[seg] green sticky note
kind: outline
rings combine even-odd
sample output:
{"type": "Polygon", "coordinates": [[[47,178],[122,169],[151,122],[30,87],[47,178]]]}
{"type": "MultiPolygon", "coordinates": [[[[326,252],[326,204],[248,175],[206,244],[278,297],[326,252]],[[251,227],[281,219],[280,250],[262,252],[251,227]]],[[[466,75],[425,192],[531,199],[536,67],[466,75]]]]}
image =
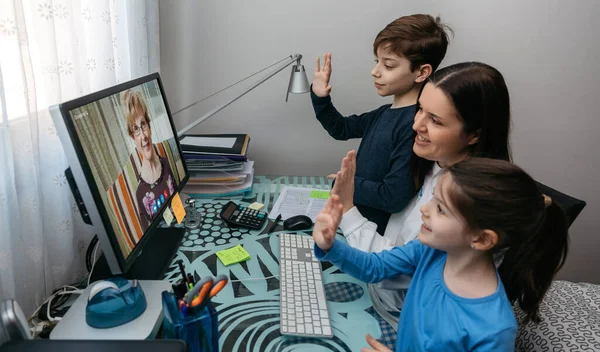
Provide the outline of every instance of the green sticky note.
{"type": "Polygon", "coordinates": [[[250,254],[240,245],[224,250],[220,251],[216,253],[217,256],[225,266],[229,266],[229,265],[238,263],[243,262],[250,259],[250,254]]]}
{"type": "Polygon", "coordinates": [[[310,192],[310,198],[324,199],[328,199],[330,197],[330,193],[331,192],[327,191],[314,190],[310,192]]]}

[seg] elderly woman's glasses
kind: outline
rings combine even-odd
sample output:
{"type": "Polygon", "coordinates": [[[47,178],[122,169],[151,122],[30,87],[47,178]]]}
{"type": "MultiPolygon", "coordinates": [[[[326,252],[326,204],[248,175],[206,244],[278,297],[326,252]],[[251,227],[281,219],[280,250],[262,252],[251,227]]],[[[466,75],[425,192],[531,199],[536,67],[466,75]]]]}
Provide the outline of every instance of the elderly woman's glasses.
{"type": "Polygon", "coordinates": [[[148,126],[146,122],[144,121],[142,121],[139,126],[135,125],[133,127],[133,132],[134,136],[138,136],[143,132],[145,132],[148,128],[148,126]]]}

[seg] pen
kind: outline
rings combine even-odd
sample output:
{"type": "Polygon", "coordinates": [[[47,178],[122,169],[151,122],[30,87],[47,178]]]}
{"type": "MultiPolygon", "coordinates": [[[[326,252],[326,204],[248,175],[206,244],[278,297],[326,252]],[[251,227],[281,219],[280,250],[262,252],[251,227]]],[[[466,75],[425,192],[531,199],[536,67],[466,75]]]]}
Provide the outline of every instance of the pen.
{"type": "Polygon", "coordinates": [[[271,226],[268,231],[267,234],[269,234],[274,230],[277,225],[277,224],[281,219],[281,214],[279,214],[276,218],[271,226]]]}
{"type": "Polygon", "coordinates": [[[185,271],[182,261],[180,261],[182,260],[178,261],[178,264],[181,272],[182,278],[184,282],[191,283],[185,271]]]}

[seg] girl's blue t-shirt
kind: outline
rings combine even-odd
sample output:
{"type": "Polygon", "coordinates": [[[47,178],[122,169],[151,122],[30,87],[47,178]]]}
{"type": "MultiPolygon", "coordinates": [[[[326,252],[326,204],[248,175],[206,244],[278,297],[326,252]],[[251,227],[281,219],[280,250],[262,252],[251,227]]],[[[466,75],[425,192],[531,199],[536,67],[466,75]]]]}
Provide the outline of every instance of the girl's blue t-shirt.
{"type": "Polygon", "coordinates": [[[518,327],[513,310],[499,276],[497,291],[491,295],[482,298],[472,299],[460,297],[451,292],[445,284],[443,278],[443,271],[446,261],[447,253],[424,245],[418,240],[411,241],[407,245],[378,253],[367,253],[351,247],[336,239],[332,248],[326,253],[315,245],[315,254],[321,261],[330,261],[343,271],[365,282],[374,283],[402,274],[414,276],[402,308],[395,351],[514,351],[516,335],[518,327]]]}

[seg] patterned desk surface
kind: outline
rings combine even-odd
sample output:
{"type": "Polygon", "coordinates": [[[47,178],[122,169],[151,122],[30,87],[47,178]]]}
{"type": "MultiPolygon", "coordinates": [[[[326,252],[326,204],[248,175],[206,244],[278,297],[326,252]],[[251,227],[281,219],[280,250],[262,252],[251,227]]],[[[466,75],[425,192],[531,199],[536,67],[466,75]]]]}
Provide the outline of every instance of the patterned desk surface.
{"type": "MultiPolygon", "coordinates": [[[[366,346],[365,335],[369,333],[393,349],[396,334],[387,323],[380,318],[374,310],[365,284],[341,272],[329,263],[322,263],[323,277],[334,338],[328,339],[282,336],[279,331],[280,310],[279,305],[279,233],[284,230],[279,224],[270,236],[266,233],[271,224],[271,219],[261,230],[231,229],[219,218],[220,209],[229,199],[215,200],[198,199],[195,205],[203,217],[200,228],[186,232],[182,244],[164,278],[173,283],[181,276],[176,262],[182,259],[187,271],[197,276],[226,274],[232,281],[213,300],[219,315],[219,344],[222,351],[288,351],[295,350],[326,351],[355,351],[366,346]],[[252,256],[247,262],[224,267],[214,253],[240,243],[252,256]]],[[[240,204],[249,204],[256,201],[265,204],[263,211],[270,211],[283,186],[303,186],[320,189],[329,189],[330,185],[325,177],[255,176],[252,194],[248,198],[236,200],[240,204]]]]}

